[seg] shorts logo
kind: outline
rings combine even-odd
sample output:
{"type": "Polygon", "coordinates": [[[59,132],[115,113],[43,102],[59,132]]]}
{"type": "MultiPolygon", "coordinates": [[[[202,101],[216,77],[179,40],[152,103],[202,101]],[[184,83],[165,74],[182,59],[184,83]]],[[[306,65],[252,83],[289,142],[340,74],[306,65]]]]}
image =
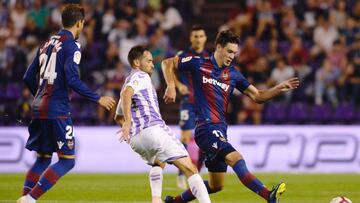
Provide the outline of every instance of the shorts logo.
{"type": "Polygon", "coordinates": [[[217,143],[218,142],[214,142],[212,145],[213,148],[217,149],[218,148],[217,143]]]}
{"type": "Polygon", "coordinates": [[[63,146],[64,144],[64,142],[60,141],[57,141],[57,143],[60,150],[63,146]]]}
{"type": "Polygon", "coordinates": [[[72,140],[68,140],[67,143],[68,148],[71,150],[74,148],[74,141],[72,140]]]}

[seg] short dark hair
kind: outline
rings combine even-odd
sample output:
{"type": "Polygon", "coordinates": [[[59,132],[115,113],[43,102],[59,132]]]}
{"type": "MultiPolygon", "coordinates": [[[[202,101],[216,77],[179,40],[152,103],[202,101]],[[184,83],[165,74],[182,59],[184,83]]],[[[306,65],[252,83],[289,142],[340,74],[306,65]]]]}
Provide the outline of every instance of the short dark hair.
{"type": "Polygon", "coordinates": [[[75,25],[79,20],[83,20],[85,17],[85,12],[83,7],[82,7],[78,4],[66,4],[62,11],[61,18],[62,16],[62,23],[65,28],[69,28],[75,25]]]}
{"type": "Polygon", "coordinates": [[[229,30],[225,30],[220,32],[216,35],[215,46],[219,44],[220,45],[223,47],[225,47],[227,43],[230,43],[239,44],[239,37],[231,31],[229,30]]]}
{"type": "Polygon", "coordinates": [[[134,60],[138,59],[143,55],[145,51],[149,51],[149,50],[148,46],[144,45],[139,45],[132,47],[129,52],[128,57],[128,61],[132,67],[133,65],[134,67],[134,60]]]}
{"type": "Polygon", "coordinates": [[[203,27],[200,25],[196,25],[198,24],[194,25],[191,27],[190,33],[194,31],[204,30],[205,31],[204,27],[203,27]]]}

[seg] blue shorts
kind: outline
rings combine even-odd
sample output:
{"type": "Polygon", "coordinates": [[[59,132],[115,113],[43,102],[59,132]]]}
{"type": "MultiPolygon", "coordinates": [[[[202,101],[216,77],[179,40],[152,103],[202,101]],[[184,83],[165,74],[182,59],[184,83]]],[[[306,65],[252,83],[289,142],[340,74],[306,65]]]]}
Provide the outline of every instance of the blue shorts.
{"type": "Polygon", "coordinates": [[[181,130],[193,130],[195,127],[196,114],[195,113],[195,108],[194,104],[184,103],[186,102],[181,102],[180,107],[180,119],[179,123],[181,130]]]}
{"type": "Polygon", "coordinates": [[[75,142],[73,130],[73,124],[71,118],[65,118],[63,119],[35,119],[31,120],[30,125],[29,123],[28,130],[30,135],[27,141],[26,146],[27,149],[33,151],[44,153],[49,153],[58,152],[62,153],[66,155],[75,155],[75,142]]]}
{"type": "Polygon", "coordinates": [[[225,156],[230,153],[236,151],[233,147],[227,140],[227,135],[226,133],[227,129],[227,125],[223,123],[213,123],[209,124],[206,124],[196,128],[195,131],[195,140],[200,149],[204,152],[206,157],[205,161],[205,165],[208,169],[209,172],[227,172],[227,165],[225,162],[225,156]]]}

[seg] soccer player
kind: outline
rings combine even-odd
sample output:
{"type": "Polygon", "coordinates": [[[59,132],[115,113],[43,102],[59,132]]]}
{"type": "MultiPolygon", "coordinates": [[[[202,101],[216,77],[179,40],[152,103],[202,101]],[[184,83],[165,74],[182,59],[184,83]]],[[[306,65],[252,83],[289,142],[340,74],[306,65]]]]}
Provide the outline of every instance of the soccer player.
{"type": "Polygon", "coordinates": [[[149,178],[152,195],[152,203],[161,203],[163,169],[166,162],[173,164],[183,172],[187,178],[192,192],[200,203],[209,203],[210,199],[203,181],[196,168],[192,163],[185,148],[172,132],[163,120],[160,114],[155,88],[152,85],[150,76],[154,69],[153,58],[147,47],[139,45],[131,48],[128,55],[129,64],[132,66],[132,70],[121,90],[120,100],[118,103],[116,114],[114,119],[122,128],[120,132],[120,140],[126,140],[135,152],[136,152],[152,167],[149,173],[149,178]]]}
{"type": "Polygon", "coordinates": [[[64,28],[58,34],[53,36],[45,43],[41,45],[34,60],[27,70],[23,78],[26,85],[34,96],[32,107],[32,120],[28,127],[30,136],[26,144],[26,148],[37,152],[37,158],[34,164],[27,173],[23,189],[23,196],[16,201],[19,203],[33,203],[53,186],[59,179],[73,168],[75,164],[75,143],[73,125],[71,118],[69,102],[69,89],[73,90],[91,101],[96,102],[109,110],[115,105],[115,100],[110,97],[101,97],[88,88],[79,78],[78,67],[81,58],[80,45],[76,40],[83,28],[84,22],[84,9],[76,4],[67,4],[62,11],[62,23],[64,28]],[[59,161],[49,167],[53,152],[57,153],[59,161]]]}
{"type": "MultiPolygon", "coordinates": [[[[267,189],[253,174],[249,172],[242,156],[227,140],[227,125],[225,119],[225,115],[232,92],[236,88],[256,102],[262,103],[282,93],[289,91],[298,87],[300,81],[296,78],[292,78],[266,90],[259,90],[248,82],[241,73],[234,68],[231,64],[239,48],[238,47],[239,40],[237,36],[230,31],[223,31],[217,34],[215,43],[216,49],[214,54],[208,59],[204,59],[190,56],[183,58],[175,57],[166,59],[162,63],[162,67],[167,85],[164,97],[166,103],[174,102],[176,94],[174,78],[175,69],[191,71],[193,77],[194,85],[195,104],[197,111],[197,120],[195,132],[195,140],[197,144],[206,154],[206,159],[205,164],[209,172],[209,182],[205,181],[209,194],[223,190],[225,174],[227,170],[227,165],[231,166],[242,183],[251,190],[262,197],[269,203],[275,203],[279,202],[280,195],[285,191],[285,183],[279,183],[271,190],[267,189]]],[[[167,196],[164,202],[188,202],[194,199],[190,190],[188,190],[176,197],[167,196]]]]}
{"type": "MultiPolygon", "coordinates": [[[[180,120],[179,124],[181,129],[181,136],[180,140],[186,148],[192,139],[193,131],[195,127],[195,111],[193,89],[193,83],[190,71],[179,71],[179,80],[180,81],[176,80],[176,85],[181,95],[180,108],[180,120]]],[[[210,54],[205,48],[205,45],[207,37],[204,28],[197,25],[194,25],[191,30],[190,37],[191,47],[186,50],[178,52],[178,57],[183,58],[189,56],[198,56],[204,58],[209,58],[210,54]]],[[[177,186],[182,189],[187,189],[186,178],[183,174],[179,171],[177,179],[177,186]]],[[[203,152],[199,151],[196,165],[199,172],[200,171],[204,161],[204,157],[203,152]]]]}

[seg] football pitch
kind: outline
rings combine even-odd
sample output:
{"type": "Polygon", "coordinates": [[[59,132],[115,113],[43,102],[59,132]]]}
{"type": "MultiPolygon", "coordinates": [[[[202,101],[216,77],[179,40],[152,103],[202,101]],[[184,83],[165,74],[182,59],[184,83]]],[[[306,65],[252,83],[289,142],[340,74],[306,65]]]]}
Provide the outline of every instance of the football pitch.
{"type": "MultiPolygon", "coordinates": [[[[71,173],[60,180],[55,187],[42,197],[39,203],[82,203],[91,202],[98,203],[102,202],[107,203],[137,203],[151,202],[149,185],[147,174],[81,174],[71,173]]],[[[334,197],[343,195],[351,199],[353,203],[360,203],[360,174],[276,174],[256,174],[266,185],[270,186],[282,179],[287,185],[287,190],[282,199],[281,203],[328,203],[334,197]]],[[[260,198],[242,185],[234,174],[227,174],[224,190],[216,194],[211,195],[212,202],[217,203],[266,203],[260,198]]],[[[24,177],[24,174],[0,174],[0,202],[14,202],[20,195],[24,177]]],[[[176,187],[175,174],[164,174],[163,193],[163,197],[168,194],[173,195],[177,194],[182,191],[176,187]]],[[[201,176],[207,178],[206,173],[201,176]]]]}

